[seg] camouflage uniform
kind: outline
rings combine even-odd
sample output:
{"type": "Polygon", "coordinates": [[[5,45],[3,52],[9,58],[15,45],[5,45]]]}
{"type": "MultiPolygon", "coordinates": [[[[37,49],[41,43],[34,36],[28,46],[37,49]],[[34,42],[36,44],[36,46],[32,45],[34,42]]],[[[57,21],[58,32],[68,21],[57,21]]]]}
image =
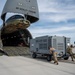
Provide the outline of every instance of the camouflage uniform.
{"type": "Polygon", "coordinates": [[[72,48],[70,47],[67,48],[67,53],[69,53],[71,57],[72,61],[75,61],[73,60],[74,58],[74,54],[73,56],[72,48]]]}
{"type": "Polygon", "coordinates": [[[53,56],[54,62],[55,63],[58,65],[57,53],[54,48],[50,48],[50,52],[53,56]]]}

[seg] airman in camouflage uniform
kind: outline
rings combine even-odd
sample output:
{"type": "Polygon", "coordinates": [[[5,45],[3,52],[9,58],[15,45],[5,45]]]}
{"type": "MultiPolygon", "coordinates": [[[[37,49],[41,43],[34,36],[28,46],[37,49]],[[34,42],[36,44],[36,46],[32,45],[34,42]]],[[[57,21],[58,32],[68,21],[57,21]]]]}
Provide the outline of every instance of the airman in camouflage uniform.
{"type": "Polygon", "coordinates": [[[54,62],[55,63],[58,65],[57,53],[55,49],[56,48],[50,48],[50,54],[54,55],[53,56],[54,62]]]}
{"type": "Polygon", "coordinates": [[[67,49],[67,54],[68,52],[71,57],[72,61],[74,61],[74,57],[75,59],[73,52],[72,53],[72,49],[69,45],[67,49]]]}

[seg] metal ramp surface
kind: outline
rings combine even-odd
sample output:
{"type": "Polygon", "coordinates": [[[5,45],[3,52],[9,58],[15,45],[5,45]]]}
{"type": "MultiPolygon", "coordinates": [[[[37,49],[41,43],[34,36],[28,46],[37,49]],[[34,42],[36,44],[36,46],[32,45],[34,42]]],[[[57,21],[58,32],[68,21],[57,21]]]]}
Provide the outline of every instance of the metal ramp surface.
{"type": "Polygon", "coordinates": [[[3,51],[9,56],[24,56],[29,54],[29,48],[27,47],[3,47],[3,51]]]}

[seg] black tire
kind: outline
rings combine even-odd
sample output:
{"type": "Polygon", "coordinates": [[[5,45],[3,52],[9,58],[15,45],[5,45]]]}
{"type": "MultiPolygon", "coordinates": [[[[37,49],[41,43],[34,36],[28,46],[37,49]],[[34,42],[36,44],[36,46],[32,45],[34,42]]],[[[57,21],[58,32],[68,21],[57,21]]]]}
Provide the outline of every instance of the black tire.
{"type": "Polygon", "coordinates": [[[64,59],[64,60],[68,60],[69,58],[67,55],[64,59]]]}
{"type": "Polygon", "coordinates": [[[51,61],[52,60],[52,56],[50,55],[47,56],[47,61],[51,61]]]}
{"type": "Polygon", "coordinates": [[[36,58],[36,53],[33,53],[32,56],[34,58],[36,58]]]}

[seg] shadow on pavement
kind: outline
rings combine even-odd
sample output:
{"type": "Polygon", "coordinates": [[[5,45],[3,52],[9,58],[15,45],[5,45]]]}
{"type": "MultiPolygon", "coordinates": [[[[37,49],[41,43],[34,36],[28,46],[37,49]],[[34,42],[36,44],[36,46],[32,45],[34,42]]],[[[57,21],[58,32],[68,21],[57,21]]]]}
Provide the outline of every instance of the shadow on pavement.
{"type": "MultiPolygon", "coordinates": [[[[48,58],[44,57],[39,56],[41,57],[32,58],[31,56],[25,56],[25,57],[33,59],[40,61],[49,63],[54,64],[54,63],[53,59],[52,61],[47,61],[47,59],[48,58]]],[[[71,61],[70,57],[68,60],[60,59],[57,61],[60,62],[66,63],[75,64],[75,60],[73,61],[71,61]]]]}

